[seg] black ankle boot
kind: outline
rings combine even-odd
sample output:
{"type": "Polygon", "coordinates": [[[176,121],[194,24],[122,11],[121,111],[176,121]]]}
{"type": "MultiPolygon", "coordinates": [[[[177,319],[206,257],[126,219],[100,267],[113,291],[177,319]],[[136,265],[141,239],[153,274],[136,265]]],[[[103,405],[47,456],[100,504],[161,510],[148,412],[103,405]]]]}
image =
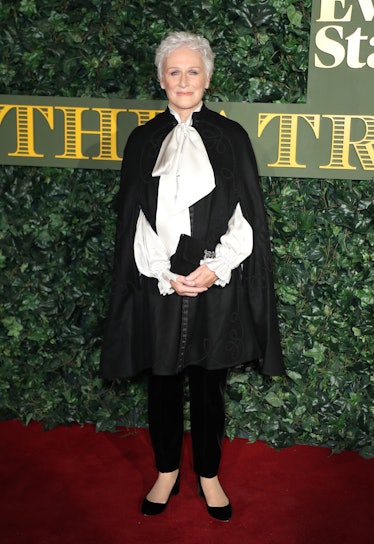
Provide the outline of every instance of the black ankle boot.
{"type": "Polygon", "coordinates": [[[208,513],[214,518],[221,521],[229,521],[232,516],[232,507],[230,501],[227,506],[219,507],[212,507],[207,504],[206,500],[201,484],[200,478],[198,478],[198,491],[199,495],[205,500],[208,513]]]}
{"type": "Polygon", "coordinates": [[[146,497],[143,501],[142,506],[142,513],[147,516],[157,515],[163,513],[166,508],[172,495],[178,495],[180,488],[180,474],[179,472],[176,481],[170,493],[166,503],[156,503],[149,501],[146,497]]]}

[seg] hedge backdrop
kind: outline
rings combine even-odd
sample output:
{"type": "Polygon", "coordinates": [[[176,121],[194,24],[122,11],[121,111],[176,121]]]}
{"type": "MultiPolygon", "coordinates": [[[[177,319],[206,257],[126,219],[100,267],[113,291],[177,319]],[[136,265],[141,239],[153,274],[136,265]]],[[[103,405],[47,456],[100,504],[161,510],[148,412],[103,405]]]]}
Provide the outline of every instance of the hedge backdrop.
{"type": "MultiPolygon", "coordinates": [[[[114,236],[113,200],[119,185],[117,172],[105,171],[1,166],[0,257],[1,281],[0,318],[0,417],[43,421],[48,429],[58,424],[95,422],[98,430],[114,430],[117,425],[146,425],[145,378],[103,384],[97,374],[104,319],[107,307],[114,236]]],[[[262,178],[272,238],[281,331],[288,376],[284,378],[264,378],[251,369],[231,374],[227,394],[227,432],[230,437],[241,435],[253,441],[261,437],[274,447],[283,447],[296,442],[330,446],[335,452],[347,448],[359,450],[366,457],[374,456],[374,395],[372,326],[373,280],[371,271],[373,191],[373,181],[262,178]]],[[[176,29],[203,33],[210,41],[216,53],[216,69],[207,99],[214,101],[305,102],[311,1],[285,0],[195,0],[170,2],[161,0],[14,0],[0,2],[0,94],[156,99],[163,98],[156,79],[153,59],[155,47],[168,31],[176,29]]]]}

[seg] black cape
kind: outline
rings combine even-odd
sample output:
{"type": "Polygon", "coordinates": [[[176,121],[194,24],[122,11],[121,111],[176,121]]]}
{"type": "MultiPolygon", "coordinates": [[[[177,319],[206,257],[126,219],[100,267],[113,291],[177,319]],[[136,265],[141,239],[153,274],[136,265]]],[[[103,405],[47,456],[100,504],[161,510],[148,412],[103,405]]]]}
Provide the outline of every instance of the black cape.
{"type": "Polygon", "coordinates": [[[157,280],[139,275],[134,258],[133,243],[140,208],[155,231],[159,178],[154,178],[151,174],[163,140],[176,124],[174,116],[167,110],[133,131],[126,145],[122,164],[111,296],[101,357],[100,373],[103,378],[110,379],[133,376],[150,367],[155,374],[168,375],[176,374],[188,365],[196,364],[208,369],[229,368],[256,361],[261,372],[267,375],[282,375],[284,371],[275,301],[269,235],[254,153],[247,134],[239,124],[203,107],[193,114],[193,126],[199,133],[205,146],[214,171],[216,187],[212,192],[190,208],[192,232],[194,237],[205,242],[208,247],[214,247],[227,229],[228,222],[239,202],[244,216],[252,227],[254,239],[253,252],[232,274],[230,283],[223,288],[214,286],[196,297],[181,297],[175,293],[163,296],[158,293],[157,280]]]}

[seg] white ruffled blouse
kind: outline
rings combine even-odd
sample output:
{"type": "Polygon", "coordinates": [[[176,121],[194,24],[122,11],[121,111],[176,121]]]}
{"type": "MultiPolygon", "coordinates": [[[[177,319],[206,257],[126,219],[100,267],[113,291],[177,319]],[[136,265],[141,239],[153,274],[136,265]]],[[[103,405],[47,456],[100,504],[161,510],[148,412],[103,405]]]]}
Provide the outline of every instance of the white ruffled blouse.
{"type": "MultiPolygon", "coordinates": [[[[192,126],[192,114],[185,122],[181,122],[179,115],[170,108],[179,124],[167,135],[161,147],[152,175],[160,176],[156,218],[157,235],[140,209],[134,241],[134,254],[137,267],[141,274],[158,279],[158,287],[161,295],[173,294],[174,290],[171,286],[170,280],[176,281],[178,275],[170,271],[170,258],[175,252],[181,234],[191,235],[189,207],[210,193],[215,187],[214,174],[205,147],[199,134],[192,126]]],[[[252,228],[243,216],[239,202],[229,221],[227,231],[221,238],[215,249],[215,256],[202,259],[199,264],[205,264],[218,276],[215,284],[223,287],[231,280],[231,271],[251,254],[253,246],[253,233],[252,228]]]]}

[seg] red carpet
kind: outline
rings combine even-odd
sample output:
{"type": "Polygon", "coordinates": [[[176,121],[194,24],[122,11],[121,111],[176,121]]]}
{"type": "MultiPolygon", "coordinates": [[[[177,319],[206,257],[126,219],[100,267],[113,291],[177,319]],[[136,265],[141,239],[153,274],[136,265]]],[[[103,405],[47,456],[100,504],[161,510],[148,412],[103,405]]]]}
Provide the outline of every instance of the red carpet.
{"type": "Polygon", "coordinates": [[[121,430],[117,433],[96,433],[93,425],[65,427],[43,432],[40,424],[34,423],[27,427],[18,422],[0,422],[0,537],[3,544],[135,544],[139,543],[166,544],[357,544],[371,544],[374,540],[374,460],[364,460],[355,452],[346,452],[331,456],[328,449],[303,446],[288,448],[278,452],[261,442],[250,445],[244,439],[225,440],[221,480],[231,499],[234,511],[233,519],[228,523],[217,522],[208,516],[202,499],[197,496],[196,483],[192,467],[190,436],[186,436],[182,469],[181,493],[171,500],[165,513],[155,518],[145,517],[139,512],[141,501],[156,477],[147,430],[121,430]]]}

